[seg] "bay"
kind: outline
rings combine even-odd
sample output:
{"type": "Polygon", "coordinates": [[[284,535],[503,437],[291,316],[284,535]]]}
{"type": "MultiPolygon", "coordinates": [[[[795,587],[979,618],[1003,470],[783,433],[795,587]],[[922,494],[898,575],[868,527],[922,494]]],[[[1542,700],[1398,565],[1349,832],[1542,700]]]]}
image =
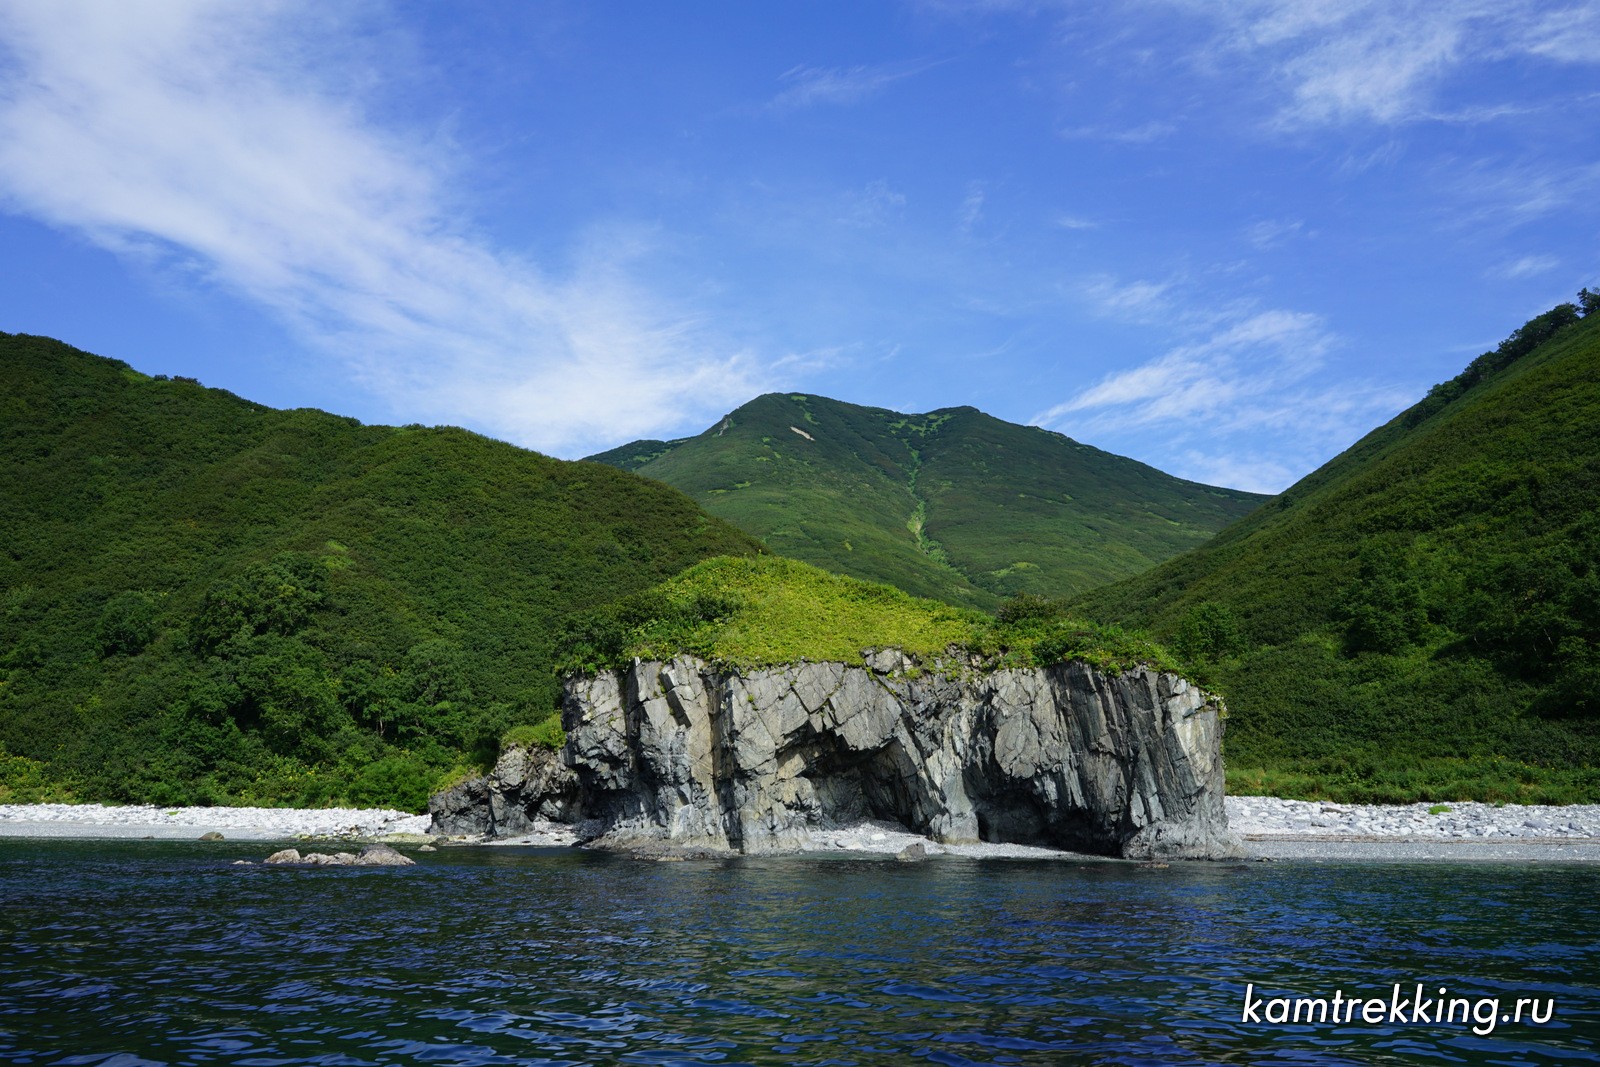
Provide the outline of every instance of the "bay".
{"type": "Polygon", "coordinates": [[[0,839],[0,1063],[129,1066],[144,1064],[791,1064],[1580,1063],[1600,1061],[1600,870],[1584,865],[1339,863],[1135,864],[936,859],[916,864],[844,855],[659,863],[573,850],[443,849],[404,869],[298,869],[232,865],[268,852],[261,844],[0,839]],[[1379,997],[1390,1003],[1396,982],[1409,1000],[1417,983],[1455,998],[1554,1001],[1548,1023],[1501,1021],[1486,1035],[1459,1021],[1243,1022],[1247,987],[1258,997],[1379,997]]]}

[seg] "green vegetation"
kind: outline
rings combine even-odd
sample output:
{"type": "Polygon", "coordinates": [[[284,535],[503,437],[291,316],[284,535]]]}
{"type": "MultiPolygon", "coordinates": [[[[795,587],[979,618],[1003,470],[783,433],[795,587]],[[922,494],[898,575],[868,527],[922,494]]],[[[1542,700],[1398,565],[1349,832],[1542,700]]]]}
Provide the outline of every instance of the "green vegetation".
{"type": "Polygon", "coordinates": [[[78,798],[70,789],[51,779],[42,763],[24,757],[11,755],[0,744],[0,804],[53,802],[58,803],[76,802],[78,798]]]}
{"type": "Polygon", "coordinates": [[[976,654],[984,668],[1046,665],[1068,659],[1084,660],[1113,673],[1143,663],[1176,670],[1172,657],[1152,643],[1114,627],[1099,627],[1068,616],[1058,602],[1024,596],[1007,603],[995,618],[930,599],[915,598],[893,587],[833,574],[794,560],[765,556],[754,558],[717,558],[700,563],[656,587],[575,618],[564,635],[563,663],[569,669],[591,672],[624,665],[634,658],[663,659],[682,653],[737,667],[767,666],[804,660],[858,663],[867,649],[898,648],[929,664],[946,657],[954,649],[976,654]]]}
{"type": "Polygon", "coordinates": [[[553,635],[575,614],[646,588],[709,556],[759,551],[757,544],[669,487],[601,466],[557,461],[457,429],[369,426],[314,410],[276,411],[190,381],[148,376],[46,338],[0,335],[0,640],[0,797],[186,803],[315,804],[349,802],[419,808],[441,774],[493,758],[499,736],[518,724],[544,724],[554,708],[553,635]]]}
{"type": "Polygon", "coordinates": [[[566,658],[570,667],[591,670],[620,665],[635,657],[665,659],[683,651],[708,660],[746,666],[791,662],[801,659],[859,662],[863,649],[894,646],[918,656],[931,656],[969,639],[983,616],[938,602],[914,598],[894,588],[831,574],[792,560],[764,557],[756,559],[720,558],[701,563],[657,587],[590,614],[569,632],[566,658]]]}
{"type": "Polygon", "coordinates": [[[1452,380],[1263,507],[1251,496],[1187,483],[1039,430],[1008,425],[967,407],[912,417],[794,394],[762,396],[695,439],[634,444],[597,458],[650,475],[655,483],[598,463],[562,463],[460,430],[377,427],[311,410],[275,411],[184,379],[153,378],[47,339],[0,334],[0,731],[0,802],[63,799],[161,803],[386,804],[418,809],[436,786],[485,766],[503,744],[560,746],[557,670],[594,670],[684,652],[743,668],[805,659],[858,662],[864,649],[901,647],[927,668],[1034,666],[1079,658],[1111,672],[1140,663],[1181,671],[1229,697],[1229,789],[1351,801],[1600,802],[1600,315],[1600,296],[1534,318],[1452,380]],[[679,485],[781,551],[858,577],[761,554],[761,545],[661,481],[679,485]],[[1144,570],[1249,510],[1205,545],[1144,570]],[[1070,601],[1059,594],[1136,573],[1070,601]]]}
{"type": "Polygon", "coordinates": [[[515,726],[502,735],[500,745],[502,751],[511,747],[531,748],[535,747],[553,750],[558,750],[565,746],[566,740],[559,713],[553,713],[537,724],[515,726]]]}
{"type": "Polygon", "coordinates": [[[1226,693],[1231,715],[1226,745],[1233,791],[1356,801],[1478,800],[1524,802],[1600,802],[1600,440],[1600,317],[1564,304],[1532,320],[1423,400],[1207,544],[1146,573],[1081,597],[1073,606],[1093,617],[1147,628],[1196,665],[1200,679],[1226,693]]]}
{"type": "Polygon", "coordinates": [[[639,441],[590,458],[664,481],[690,494],[708,510],[758,537],[775,553],[956,605],[989,609],[1017,593],[1064,597],[1136,573],[1202,542],[1267,498],[1188,482],[1038,428],[1012,425],[965,406],[915,416],[800,394],[768,394],[745,404],[699,436],[673,441],[639,441]]]}

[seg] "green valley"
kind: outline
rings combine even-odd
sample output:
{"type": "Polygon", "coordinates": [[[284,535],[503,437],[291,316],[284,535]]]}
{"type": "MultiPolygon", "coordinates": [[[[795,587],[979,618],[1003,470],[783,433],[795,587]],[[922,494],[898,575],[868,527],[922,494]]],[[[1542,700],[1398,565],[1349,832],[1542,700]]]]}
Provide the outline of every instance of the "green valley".
{"type": "Polygon", "coordinates": [[[1268,498],[1189,482],[1043,429],[1013,425],[966,406],[910,415],[802,394],[767,394],[747,403],[696,437],[667,441],[639,441],[589,458],[677,486],[714,514],[759,537],[772,552],[958,605],[991,608],[1016,593],[1062,597],[1134,574],[1203,541],[1268,498]]]}

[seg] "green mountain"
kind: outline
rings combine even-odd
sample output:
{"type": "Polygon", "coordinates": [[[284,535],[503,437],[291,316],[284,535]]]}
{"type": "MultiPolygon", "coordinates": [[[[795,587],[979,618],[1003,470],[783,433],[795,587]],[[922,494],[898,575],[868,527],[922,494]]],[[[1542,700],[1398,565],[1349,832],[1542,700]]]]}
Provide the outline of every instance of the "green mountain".
{"type": "Polygon", "coordinates": [[[547,719],[557,693],[551,657],[561,629],[574,614],[644,589],[709,556],[758,552],[758,544],[667,486],[593,464],[558,461],[457,429],[369,426],[317,410],[272,410],[186,379],[153,378],[46,338],[0,334],[0,797],[57,795],[162,803],[347,801],[420,805],[442,770],[491,753],[501,731],[547,719]]]}
{"type": "Polygon", "coordinates": [[[767,394],[747,403],[698,436],[671,441],[638,441],[588,458],[670,484],[688,493],[708,511],[757,536],[774,552],[852,576],[892,584],[908,592],[960,605],[990,607],[1018,593],[1060,597],[1136,573],[1203,541],[1268,498],[1189,482],[1043,429],[1010,424],[966,406],[913,416],[802,394],[767,394]]]}
{"type": "Polygon", "coordinates": [[[1230,702],[1227,749],[1231,789],[1350,799],[1600,800],[1600,560],[1600,331],[1599,298],[1584,292],[1586,319],[1567,304],[1531,321],[1457,377],[1204,546],[1127,581],[1090,593],[1073,605],[1093,617],[1147,628],[1199,663],[1230,702]]]}

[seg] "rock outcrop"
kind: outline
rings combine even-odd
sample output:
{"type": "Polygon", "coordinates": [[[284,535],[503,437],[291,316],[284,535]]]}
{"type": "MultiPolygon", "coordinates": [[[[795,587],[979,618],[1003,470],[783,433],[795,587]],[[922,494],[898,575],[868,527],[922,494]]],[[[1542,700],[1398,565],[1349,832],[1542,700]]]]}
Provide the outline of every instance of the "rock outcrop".
{"type": "Polygon", "coordinates": [[[436,834],[499,837],[524,835],[539,829],[541,823],[574,821],[579,812],[579,791],[577,775],[563,761],[561,753],[538,746],[507,748],[489,775],[462,782],[430,798],[431,831],[436,834]]]}
{"type": "Polygon", "coordinates": [[[435,809],[435,830],[452,833],[473,805],[502,827],[536,810],[583,822],[591,842],[605,847],[761,853],[805,848],[811,828],[829,828],[865,818],[891,819],[943,843],[1016,842],[1130,857],[1221,858],[1239,853],[1224,812],[1219,704],[1178,676],[1141,668],[1112,676],[1075,661],[1043,669],[980,671],[943,665],[927,670],[894,651],[868,655],[865,666],[813,662],[742,672],[715,668],[688,657],[568,680],[563,716],[568,742],[560,757],[572,780],[546,768],[537,781],[555,783],[555,793],[540,795],[525,772],[513,793],[497,794],[494,780],[512,781],[500,771],[435,809]]]}

